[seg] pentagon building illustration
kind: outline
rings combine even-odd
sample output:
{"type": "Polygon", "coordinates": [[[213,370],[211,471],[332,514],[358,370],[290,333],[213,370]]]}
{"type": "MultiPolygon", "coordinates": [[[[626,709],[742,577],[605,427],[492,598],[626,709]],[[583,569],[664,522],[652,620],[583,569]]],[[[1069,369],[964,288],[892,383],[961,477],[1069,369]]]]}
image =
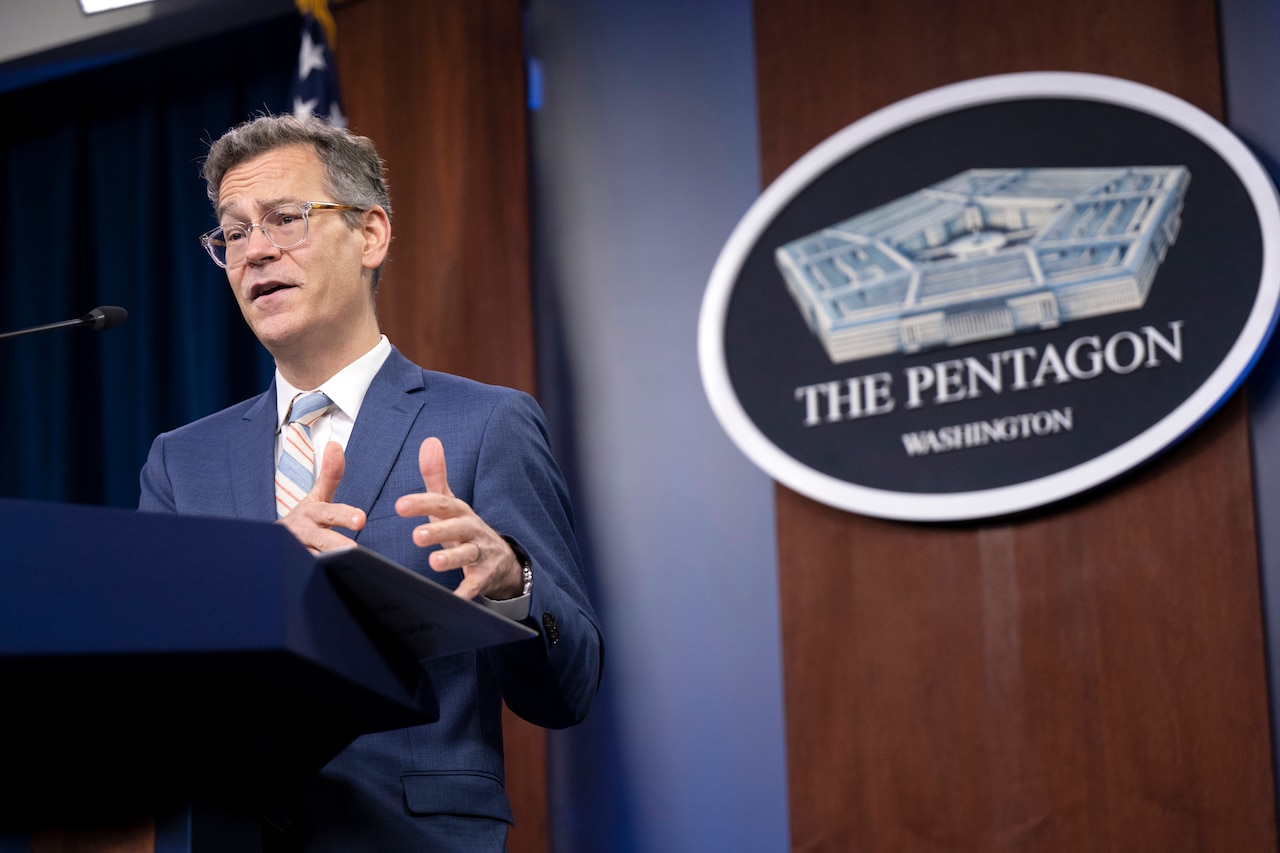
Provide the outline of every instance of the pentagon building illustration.
{"type": "Polygon", "coordinates": [[[1055,327],[1063,322],[1143,307],[1166,251],[1176,240],[1190,172],[1183,167],[973,169],[784,245],[775,251],[775,260],[797,305],[834,364],[896,352],[908,353],[1055,327]]]}

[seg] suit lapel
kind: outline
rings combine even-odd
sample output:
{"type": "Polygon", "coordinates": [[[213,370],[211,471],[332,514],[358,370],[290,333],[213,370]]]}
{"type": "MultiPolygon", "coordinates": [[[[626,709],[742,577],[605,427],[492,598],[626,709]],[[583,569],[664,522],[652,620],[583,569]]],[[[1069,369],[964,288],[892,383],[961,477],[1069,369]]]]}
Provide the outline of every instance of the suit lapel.
{"type": "MultiPolygon", "coordinates": [[[[334,498],[335,502],[344,503],[369,511],[377,499],[402,452],[409,452],[404,446],[412,427],[425,403],[422,371],[406,359],[393,347],[392,353],[374,378],[365,397],[346,449],[346,471],[334,498]]],[[[417,460],[415,447],[412,459],[417,460]]]]}
{"type": "Polygon", "coordinates": [[[228,435],[225,451],[231,481],[237,517],[274,520],[276,516],[274,488],[275,462],[274,458],[276,425],[275,382],[245,413],[237,425],[228,435]]]}

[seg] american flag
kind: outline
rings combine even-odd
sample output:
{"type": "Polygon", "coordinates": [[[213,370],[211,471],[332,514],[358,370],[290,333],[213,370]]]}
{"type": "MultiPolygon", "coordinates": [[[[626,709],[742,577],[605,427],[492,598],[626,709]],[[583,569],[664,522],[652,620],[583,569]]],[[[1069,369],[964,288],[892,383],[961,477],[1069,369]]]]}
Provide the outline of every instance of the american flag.
{"type": "Polygon", "coordinates": [[[328,0],[295,0],[295,4],[303,17],[297,69],[293,79],[290,93],[293,113],[297,117],[320,116],[334,126],[346,127],[346,118],[342,111],[338,80],[332,52],[336,31],[336,26],[329,8],[328,0]]]}

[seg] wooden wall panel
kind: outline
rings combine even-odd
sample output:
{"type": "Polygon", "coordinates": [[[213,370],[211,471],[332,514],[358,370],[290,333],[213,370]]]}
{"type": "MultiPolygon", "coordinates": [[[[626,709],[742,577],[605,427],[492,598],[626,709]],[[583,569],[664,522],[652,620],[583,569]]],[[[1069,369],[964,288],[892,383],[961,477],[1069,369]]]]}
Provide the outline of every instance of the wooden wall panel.
{"type": "MultiPolygon", "coordinates": [[[[1246,404],[1241,395],[1168,455],[1094,493],[1025,517],[978,524],[932,525],[888,522],[831,509],[779,486],[776,491],[792,844],[795,851],[901,851],[1276,850],[1274,798],[1246,404]]],[[[1211,0],[1033,3],[1008,0],[948,5],[920,0],[755,0],[762,171],[766,183],[824,138],[862,116],[912,94],[963,79],[1014,71],[1069,70],[1104,73],[1157,86],[1220,116],[1222,109],[1215,9],[1211,0]]]]}
{"type": "Polygon", "coordinates": [[[375,140],[386,162],[394,211],[393,243],[381,288],[378,308],[383,330],[400,349],[424,366],[533,392],[535,380],[530,283],[527,144],[521,3],[517,0],[350,0],[335,7],[338,30],[336,53],[350,127],[375,140]]]}
{"type": "MultiPolygon", "coordinates": [[[[526,107],[521,1],[515,0],[347,0],[333,4],[337,26],[336,56],[349,127],[375,140],[386,163],[393,206],[393,243],[379,294],[379,315],[384,333],[410,358],[423,366],[536,392],[530,281],[526,107]]],[[[549,849],[545,732],[506,712],[507,786],[516,820],[508,846],[519,853],[536,853],[549,849]]]]}

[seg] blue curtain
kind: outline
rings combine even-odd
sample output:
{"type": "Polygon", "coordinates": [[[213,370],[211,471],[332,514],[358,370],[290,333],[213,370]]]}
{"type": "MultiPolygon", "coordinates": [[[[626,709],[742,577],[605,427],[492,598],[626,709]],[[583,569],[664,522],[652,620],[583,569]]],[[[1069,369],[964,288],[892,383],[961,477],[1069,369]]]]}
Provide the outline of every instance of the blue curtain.
{"type": "Polygon", "coordinates": [[[0,95],[0,113],[6,117],[0,152],[0,332],[80,317],[97,305],[120,305],[130,314],[125,324],[105,331],[71,328],[0,340],[0,381],[6,406],[0,417],[0,497],[127,507],[137,506],[139,471],[153,436],[261,391],[270,379],[271,360],[245,327],[222,272],[208,258],[196,239],[214,223],[198,170],[209,139],[259,111],[284,111],[298,44],[298,18],[290,17],[116,63],[0,95]]]}

